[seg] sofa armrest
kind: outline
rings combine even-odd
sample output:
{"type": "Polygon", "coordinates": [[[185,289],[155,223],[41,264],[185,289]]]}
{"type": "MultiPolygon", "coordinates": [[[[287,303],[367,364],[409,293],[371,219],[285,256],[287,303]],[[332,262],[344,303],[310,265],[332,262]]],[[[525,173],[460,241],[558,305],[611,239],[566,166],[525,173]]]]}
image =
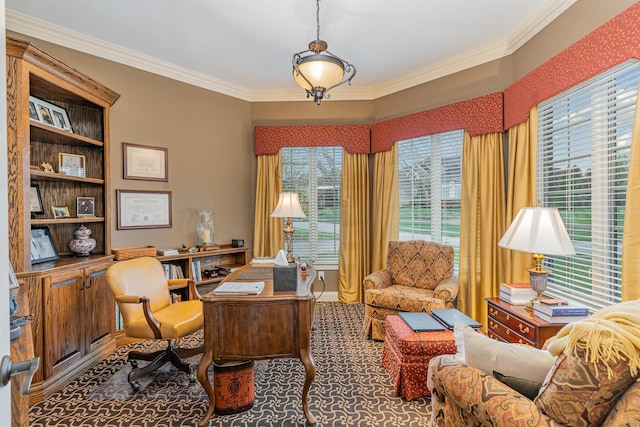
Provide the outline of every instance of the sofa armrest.
{"type": "Polygon", "coordinates": [[[375,289],[382,289],[391,286],[392,280],[391,272],[386,269],[382,269],[384,270],[379,270],[370,274],[363,279],[364,290],[375,289]]]}
{"type": "Polygon", "coordinates": [[[442,355],[434,358],[430,361],[427,379],[427,385],[432,394],[434,401],[434,406],[441,406],[446,409],[455,408],[456,414],[444,414],[450,420],[459,416],[472,418],[483,425],[507,425],[516,427],[535,426],[561,426],[539,410],[535,403],[488,374],[461,362],[452,355],[442,355]],[[435,403],[440,401],[443,405],[435,403]]]}
{"type": "Polygon", "coordinates": [[[434,296],[448,304],[452,303],[458,295],[459,291],[459,284],[457,276],[452,276],[442,281],[435,287],[434,292],[434,296]]]}

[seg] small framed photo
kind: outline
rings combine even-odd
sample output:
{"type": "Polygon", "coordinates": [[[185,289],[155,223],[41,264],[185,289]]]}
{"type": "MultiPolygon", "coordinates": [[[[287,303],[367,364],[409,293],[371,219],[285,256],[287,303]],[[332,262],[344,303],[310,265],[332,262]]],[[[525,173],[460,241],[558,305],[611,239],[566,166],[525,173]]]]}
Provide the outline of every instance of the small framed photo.
{"type": "Polygon", "coordinates": [[[160,181],[168,182],[168,148],[155,147],[123,142],[123,179],[130,179],[160,181]]]}
{"type": "Polygon", "coordinates": [[[53,260],[59,259],[52,236],[51,235],[48,227],[35,227],[31,229],[31,260],[32,264],[40,263],[53,260]]]}
{"type": "Polygon", "coordinates": [[[72,127],[65,109],[56,105],[50,103],[41,99],[30,96],[29,99],[29,106],[30,118],[66,131],[73,132],[72,127]]]}
{"type": "Polygon", "coordinates": [[[13,268],[11,262],[9,262],[9,289],[14,289],[19,287],[18,279],[17,278],[13,268]]]}
{"type": "Polygon", "coordinates": [[[31,214],[44,214],[44,210],[40,191],[39,186],[32,183],[30,191],[30,210],[31,214]]]}
{"type": "Polygon", "coordinates": [[[85,177],[85,156],[81,155],[72,154],[66,153],[59,153],[59,172],[70,176],[85,177]]]}
{"type": "Polygon", "coordinates": [[[69,210],[68,207],[64,206],[51,206],[53,214],[55,219],[62,218],[69,218],[70,216],[69,210]]]}
{"type": "Polygon", "coordinates": [[[116,190],[117,212],[117,229],[167,228],[172,228],[171,199],[171,191],[116,190]]]}
{"type": "Polygon", "coordinates": [[[92,197],[77,197],[77,218],[86,217],[95,217],[95,199],[92,197]]]}

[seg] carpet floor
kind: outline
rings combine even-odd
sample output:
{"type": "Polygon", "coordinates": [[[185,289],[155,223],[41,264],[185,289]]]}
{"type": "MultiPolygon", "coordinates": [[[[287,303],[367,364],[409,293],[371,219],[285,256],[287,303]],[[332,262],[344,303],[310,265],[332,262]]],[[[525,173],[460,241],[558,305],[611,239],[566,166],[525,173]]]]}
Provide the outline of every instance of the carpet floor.
{"type": "MultiPolygon", "coordinates": [[[[362,335],[363,306],[359,304],[345,304],[337,302],[316,303],[315,329],[312,333],[312,352],[317,369],[316,376],[309,393],[309,406],[320,427],[380,426],[387,427],[427,426],[430,415],[430,401],[426,397],[409,402],[393,395],[393,386],[390,376],[381,365],[382,343],[366,340],[362,335]]],[[[125,360],[129,349],[149,350],[158,345],[152,341],[143,341],[120,348],[112,355],[92,368],[60,391],[30,408],[29,416],[30,426],[195,426],[208,407],[207,395],[198,382],[190,383],[186,375],[169,365],[140,379],[141,389],[134,393],[125,379],[131,367],[125,360]]],[[[254,406],[249,410],[233,415],[212,415],[209,426],[282,427],[306,425],[301,403],[301,395],[304,379],[304,368],[300,361],[293,359],[276,359],[264,361],[256,361],[254,365],[254,406]]],[[[195,343],[203,337],[200,331],[187,339],[195,343]]],[[[193,359],[196,364],[200,356],[193,359]]]]}

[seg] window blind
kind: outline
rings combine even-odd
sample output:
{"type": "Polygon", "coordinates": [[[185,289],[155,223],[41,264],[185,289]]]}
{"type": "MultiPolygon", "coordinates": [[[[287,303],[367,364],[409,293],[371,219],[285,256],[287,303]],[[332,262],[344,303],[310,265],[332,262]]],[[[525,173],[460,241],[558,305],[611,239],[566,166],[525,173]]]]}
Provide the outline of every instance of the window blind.
{"type": "Polygon", "coordinates": [[[342,147],[289,147],[281,149],[282,167],[283,191],[297,192],[306,218],[292,218],[292,223],[296,231],[293,236],[293,255],[298,256],[302,259],[313,259],[316,263],[329,264],[337,264],[338,261],[342,163],[342,147]]]}
{"type": "Polygon", "coordinates": [[[457,264],[459,249],[461,181],[463,130],[459,130],[439,134],[415,138],[398,142],[398,169],[400,200],[400,240],[428,240],[453,246],[457,264]]]}
{"type": "Polygon", "coordinates": [[[537,197],[543,206],[558,208],[576,250],[576,255],[572,257],[545,256],[544,267],[552,271],[547,289],[549,293],[584,303],[596,309],[621,301],[621,255],[627,180],[631,139],[640,73],[640,63],[636,60],[625,63],[539,105],[537,160],[537,197]]]}

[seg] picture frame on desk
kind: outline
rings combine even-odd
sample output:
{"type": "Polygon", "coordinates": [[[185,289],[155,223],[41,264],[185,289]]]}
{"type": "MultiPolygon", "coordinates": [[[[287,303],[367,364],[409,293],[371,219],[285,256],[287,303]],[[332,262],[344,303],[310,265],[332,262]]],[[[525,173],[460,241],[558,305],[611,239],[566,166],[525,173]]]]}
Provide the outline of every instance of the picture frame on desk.
{"type": "Polygon", "coordinates": [[[117,229],[169,228],[172,228],[172,214],[171,199],[172,195],[171,191],[120,190],[116,190],[117,214],[117,229]]]}
{"type": "Polygon", "coordinates": [[[156,147],[123,142],[123,178],[128,179],[158,181],[168,182],[168,148],[156,147]]]}
{"type": "Polygon", "coordinates": [[[44,226],[45,227],[32,227],[31,232],[31,263],[36,264],[59,259],[52,236],[48,227],[44,226]]]}

